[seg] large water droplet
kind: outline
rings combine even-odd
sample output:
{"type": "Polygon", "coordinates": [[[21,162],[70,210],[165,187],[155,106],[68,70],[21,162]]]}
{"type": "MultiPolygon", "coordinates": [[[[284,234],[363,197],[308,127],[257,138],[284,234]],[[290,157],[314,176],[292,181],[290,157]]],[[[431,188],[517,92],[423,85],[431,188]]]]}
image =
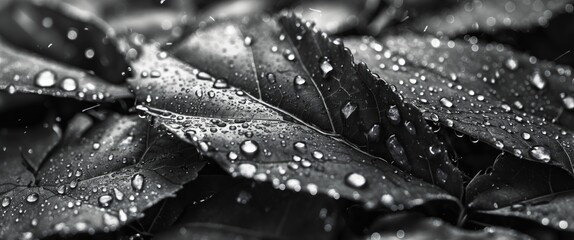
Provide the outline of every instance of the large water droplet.
{"type": "Polygon", "coordinates": [[[223,79],[219,79],[215,80],[215,81],[213,85],[214,88],[219,89],[228,88],[229,86],[227,80],[223,79]]]}
{"type": "Polygon", "coordinates": [[[100,207],[109,207],[113,200],[113,197],[109,195],[103,195],[98,198],[98,202],[100,207]]]}
{"type": "Polygon", "coordinates": [[[529,151],[530,155],[534,158],[545,162],[549,162],[551,159],[550,151],[545,147],[543,146],[533,146],[529,151]]]}
{"type": "Polygon", "coordinates": [[[448,99],[446,98],[442,98],[441,97],[440,102],[444,107],[449,108],[453,107],[453,103],[448,99]]]}
{"type": "Polygon", "coordinates": [[[411,167],[409,163],[408,164],[408,159],[404,149],[402,145],[396,137],[395,135],[391,135],[387,140],[386,144],[393,159],[395,161],[404,169],[410,171],[411,167]]]}
{"type": "Polygon", "coordinates": [[[40,71],[36,76],[35,75],[34,82],[36,86],[45,88],[52,87],[56,84],[56,75],[53,71],[49,70],[42,70],[44,71],[40,71]]]}
{"type": "Polygon", "coordinates": [[[12,200],[8,197],[5,197],[2,199],[1,206],[4,208],[8,207],[10,205],[11,201],[12,200]]]}
{"type": "Polygon", "coordinates": [[[143,188],[145,179],[143,175],[138,173],[132,177],[131,184],[132,188],[136,191],[141,191],[143,188]]]}
{"type": "Polygon", "coordinates": [[[242,154],[248,157],[253,157],[257,155],[259,151],[259,145],[256,141],[252,140],[245,140],[247,141],[243,141],[240,145],[240,149],[242,154]]]}
{"type": "Polygon", "coordinates": [[[345,179],[345,183],[352,187],[357,188],[361,188],[365,186],[367,182],[366,178],[362,175],[357,173],[351,173],[347,175],[345,179]]]}
{"type": "Polygon", "coordinates": [[[40,196],[36,193],[32,193],[26,197],[26,201],[30,203],[33,203],[38,201],[39,197],[40,196]]]}
{"type": "Polygon", "coordinates": [[[75,79],[71,78],[64,78],[60,83],[60,85],[59,85],[62,90],[70,92],[71,91],[75,91],[77,88],[77,82],[75,79]]]}
{"type": "Polygon", "coordinates": [[[113,189],[114,193],[114,194],[117,200],[119,201],[123,200],[124,196],[124,193],[119,190],[120,189],[115,188],[113,189]]]}
{"type": "Polygon", "coordinates": [[[307,149],[306,144],[305,142],[298,141],[293,144],[294,149],[302,153],[306,152],[307,149]]]}

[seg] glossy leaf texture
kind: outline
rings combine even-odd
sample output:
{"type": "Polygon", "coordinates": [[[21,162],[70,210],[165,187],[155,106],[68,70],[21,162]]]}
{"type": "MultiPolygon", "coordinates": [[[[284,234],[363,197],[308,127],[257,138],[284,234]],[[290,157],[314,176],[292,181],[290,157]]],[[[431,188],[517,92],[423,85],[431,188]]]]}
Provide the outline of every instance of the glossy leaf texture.
{"type": "Polygon", "coordinates": [[[535,26],[545,26],[554,17],[563,13],[572,13],[574,10],[573,1],[569,0],[546,0],[532,1],[510,0],[465,0],[459,1],[450,7],[446,7],[435,12],[424,11],[414,15],[401,27],[408,26],[419,32],[426,32],[437,35],[452,36],[462,35],[471,32],[485,32],[494,33],[501,30],[510,29],[517,31],[522,30],[527,30],[535,26]]]}
{"type": "Polygon", "coordinates": [[[574,151],[572,144],[571,119],[572,71],[569,67],[557,66],[551,63],[508,50],[503,45],[467,43],[462,41],[441,40],[431,37],[420,37],[415,34],[387,38],[380,43],[367,39],[355,39],[347,41],[356,52],[357,61],[365,61],[382,78],[394,84],[407,101],[414,104],[423,111],[427,119],[461,132],[521,158],[561,167],[572,175],[574,172],[572,158],[574,151]]]}
{"type": "Polygon", "coordinates": [[[376,239],[405,239],[409,240],[422,239],[467,240],[493,239],[500,240],[534,239],[529,236],[512,230],[498,227],[489,227],[479,230],[473,231],[459,228],[446,223],[439,219],[435,218],[427,218],[416,213],[410,213],[406,212],[385,216],[378,220],[371,226],[370,231],[374,231],[371,235],[363,239],[375,240],[376,239]]]}
{"type": "Polygon", "coordinates": [[[108,82],[116,84],[124,83],[129,73],[128,65],[123,54],[118,50],[113,29],[100,19],[89,13],[70,6],[59,1],[46,0],[27,1],[10,1],[0,9],[0,34],[4,40],[16,46],[36,53],[53,60],[84,69],[103,79],[108,82]]]}
{"type": "Polygon", "coordinates": [[[208,239],[230,238],[253,239],[332,239],[340,236],[343,229],[342,214],[342,204],[336,200],[323,196],[311,196],[307,194],[273,189],[269,183],[258,183],[245,179],[238,179],[227,176],[202,176],[186,186],[186,191],[181,192],[166,208],[172,208],[179,211],[178,219],[174,226],[158,236],[157,239],[208,239]]]}
{"type": "Polygon", "coordinates": [[[402,97],[392,86],[372,75],[365,65],[355,65],[351,54],[339,40],[333,40],[317,29],[309,22],[304,22],[293,16],[282,16],[277,18],[261,17],[243,19],[241,23],[232,20],[210,25],[197,31],[170,50],[176,56],[200,71],[197,77],[214,82],[213,88],[235,87],[268,107],[287,114],[296,119],[330,134],[340,135],[359,148],[375,155],[392,161],[402,169],[429,182],[440,186],[457,196],[461,193],[460,188],[462,181],[459,171],[450,162],[447,150],[434,134],[415,107],[403,101],[402,97]]]}
{"type": "MultiPolygon", "coordinates": [[[[29,160],[25,152],[28,141],[17,148],[13,139],[23,141],[31,137],[16,130],[14,139],[2,138],[1,144],[8,151],[3,151],[0,182],[1,202],[0,214],[1,220],[0,238],[8,239],[25,238],[29,239],[46,237],[53,235],[67,235],[84,232],[109,231],[114,230],[128,222],[141,217],[142,211],[164,198],[172,196],[185,183],[194,179],[204,163],[199,157],[195,149],[178,140],[152,128],[143,119],[113,114],[90,127],[85,124],[85,117],[79,117],[72,121],[66,132],[84,132],[81,136],[64,133],[65,137],[57,148],[52,149],[36,171],[31,171],[26,167],[29,160]]],[[[52,140],[39,138],[46,142],[55,142],[52,140]]]]}

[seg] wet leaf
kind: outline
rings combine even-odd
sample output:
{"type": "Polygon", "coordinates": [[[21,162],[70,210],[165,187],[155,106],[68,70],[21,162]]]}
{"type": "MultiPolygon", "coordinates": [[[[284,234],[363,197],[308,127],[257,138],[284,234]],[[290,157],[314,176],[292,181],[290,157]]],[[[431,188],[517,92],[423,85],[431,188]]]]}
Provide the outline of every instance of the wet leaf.
{"type": "Polygon", "coordinates": [[[372,40],[366,39],[357,39],[346,41],[355,49],[357,61],[365,61],[383,79],[395,85],[406,101],[413,103],[424,112],[425,118],[468,135],[521,158],[561,167],[573,175],[574,171],[571,156],[574,156],[572,141],[574,137],[568,129],[572,129],[571,113],[572,85],[572,72],[570,68],[560,66],[505,49],[504,45],[488,44],[472,44],[461,41],[451,41],[413,35],[390,37],[383,41],[384,46],[372,40]]]}
{"type": "MultiPolygon", "coordinates": [[[[235,21],[227,21],[210,25],[194,33],[171,50],[174,55],[198,69],[196,78],[200,81],[213,82],[213,88],[218,88],[230,92],[236,91],[225,88],[232,86],[267,106],[320,129],[326,133],[340,135],[358,147],[373,154],[393,161],[402,169],[441,187],[456,195],[460,195],[461,176],[449,160],[447,151],[423,119],[419,111],[410,104],[406,104],[392,86],[372,75],[365,65],[354,65],[352,56],[339,40],[332,40],[325,34],[312,27],[312,23],[302,21],[292,16],[284,17],[277,18],[245,18],[240,25],[235,21]]],[[[148,94],[153,98],[153,92],[139,93],[139,101],[148,94]]],[[[175,112],[186,113],[176,109],[175,112]]],[[[148,88],[141,85],[142,89],[148,88]]]]}
{"type": "Polygon", "coordinates": [[[125,85],[116,85],[108,83],[102,79],[92,75],[83,70],[50,60],[17,48],[10,44],[0,39],[0,68],[4,69],[0,73],[0,89],[12,94],[15,93],[32,93],[60,97],[73,98],[82,100],[98,102],[111,101],[123,98],[130,98],[131,94],[125,85]]]}
{"type": "Polygon", "coordinates": [[[454,36],[477,31],[493,33],[502,29],[524,30],[534,26],[545,26],[551,18],[566,12],[570,13],[574,11],[574,7],[571,0],[549,0],[531,1],[509,0],[467,0],[465,1],[459,1],[456,5],[437,12],[419,12],[419,14],[412,17],[412,21],[408,23],[415,29],[421,32],[428,32],[439,35],[454,36]]]}
{"type": "Polygon", "coordinates": [[[533,239],[533,238],[515,231],[498,227],[488,227],[481,230],[477,230],[473,231],[456,227],[444,222],[440,219],[434,218],[426,218],[419,214],[405,212],[407,213],[399,213],[383,217],[376,222],[369,231],[375,231],[371,235],[362,239],[368,239],[372,240],[379,239],[443,239],[447,240],[470,239],[476,240],[483,239],[509,240],[514,239],[533,239]]]}
{"type": "Polygon", "coordinates": [[[41,0],[37,1],[12,1],[0,11],[0,34],[2,38],[11,44],[59,62],[93,72],[97,76],[111,83],[118,84],[125,82],[125,78],[130,74],[127,63],[122,53],[118,50],[113,29],[100,19],[93,15],[58,1],[48,0],[41,0]]]}
{"type": "MultiPolygon", "coordinates": [[[[52,150],[36,173],[28,171],[22,161],[22,157],[2,152],[2,171],[0,188],[2,203],[0,212],[2,226],[0,238],[14,239],[20,237],[39,238],[57,234],[67,235],[82,232],[109,231],[116,229],[127,222],[139,218],[144,209],[164,198],[172,196],[184,183],[194,179],[204,163],[198,157],[194,148],[186,147],[185,143],[152,129],[143,120],[136,117],[124,117],[117,115],[112,115],[88,129],[80,124],[72,124],[68,131],[86,130],[81,138],[63,140],[68,145],[61,145],[52,150]]],[[[5,147],[11,139],[2,138],[5,147]]],[[[78,135],[66,135],[73,138],[78,135]]]]}
{"type": "Polygon", "coordinates": [[[276,190],[267,183],[263,184],[244,179],[235,179],[225,176],[202,176],[186,187],[187,191],[181,192],[175,200],[182,203],[181,215],[173,228],[159,235],[156,239],[197,239],[206,238],[215,239],[223,237],[231,239],[332,239],[339,235],[343,228],[341,220],[342,209],[341,204],[334,200],[324,196],[311,196],[307,194],[276,190]]]}

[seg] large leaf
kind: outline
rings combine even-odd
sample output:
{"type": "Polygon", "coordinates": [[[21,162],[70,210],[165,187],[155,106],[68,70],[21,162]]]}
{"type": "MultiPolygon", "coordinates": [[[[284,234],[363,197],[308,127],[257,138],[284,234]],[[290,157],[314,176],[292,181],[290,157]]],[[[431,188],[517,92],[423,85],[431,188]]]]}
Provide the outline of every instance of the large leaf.
{"type": "Polygon", "coordinates": [[[307,194],[276,190],[267,183],[256,183],[252,181],[243,179],[236,179],[226,176],[202,176],[186,186],[185,191],[178,193],[178,196],[168,208],[173,207],[180,209],[177,223],[173,228],[159,235],[156,239],[218,239],[224,237],[230,239],[333,239],[340,235],[344,227],[341,218],[343,208],[339,202],[325,196],[311,196],[307,194]]]}
{"type": "Polygon", "coordinates": [[[370,66],[379,66],[373,70],[383,78],[395,85],[404,96],[405,100],[414,104],[423,111],[426,118],[466,134],[521,158],[559,166],[574,175],[574,169],[571,157],[574,153],[572,143],[573,135],[568,129],[572,129],[573,89],[570,83],[572,70],[505,49],[502,45],[486,44],[471,44],[460,41],[450,41],[412,35],[397,37],[390,37],[381,44],[369,39],[354,39],[347,41],[356,51],[356,60],[365,62],[370,66]]]}
{"type": "Polygon", "coordinates": [[[325,34],[312,27],[313,24],[291,17],[281,17],[277,20],[264,18],[244,19],[241,25],[232,20],[210,25],[196,32],[183,41],[172,50],[173,54],[199,70],[210,74],[201,73],[196,77],[202,80],[215,81],[215,88],[229,85],[240,89],[257,101],[263,102],[271,108],[288,114],[327,133],[340,135],[358,147],[373,154],[393,161],[402,169],[441,187],[456,195],[460,195],[461,176],[451,163],[446,150],[422,118],[420,112],[410,104],[406,103],[393,87],[373,76],[364,65],[356,65],[352,62],[353,57],[340,41],[331,39],[325,34]]]}
{"type": "Polygon", "coordinates": [[[67,132],[83,132],[82,136],[67,133],[68,139],[63,139],[63,144],[52,150],[36,172],[28,171],[26,154],[18,152],[25,149],[13,149],[13,139],[2,138],[0,145],[5,146],[8,151],[1,151],[2,176],[0,176],[1,220],[0,238],[14,239],[20,237],[29,239],[45,237],[50,235],[113,230],[127,222],[140,217],[143,210],[162,199],[171,196],[184,183],[194,179],[204,163],[198,157],[194,148],[188,147],[182,142],[155,130],[148,126],[145,121],[136,117],[122,117],[118,115],[111,115],[103,121],[89,128],[81,122],[82,118],[72,122],[67,132]]]}

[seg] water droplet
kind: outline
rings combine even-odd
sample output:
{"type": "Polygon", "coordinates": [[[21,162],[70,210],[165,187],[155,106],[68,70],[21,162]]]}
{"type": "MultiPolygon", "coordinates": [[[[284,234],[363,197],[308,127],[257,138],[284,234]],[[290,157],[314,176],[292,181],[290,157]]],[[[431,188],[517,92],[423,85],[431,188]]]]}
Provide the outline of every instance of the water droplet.
{"type": "Polygon", "coordinates": [[[9,86],[8,84],[7,90],[8,88],[8,93],[11,94],[17,93],[15,92],[17,91],[15,86],[11,84],[9,86]]]}
{"type": "Polygon", "coordinates": [[[106,212],[103,216],[104,223],[108,226],[113,229],[119,226],[120,224],[120,222],[118,218],[117,217],[106,212]]]}
{"type": "Polygon", "coordinates": [[[49,70],[44,70],[40,72],[35,76],[34,82],[36,86],[45,88],[52,87],[56,84],[56,75],[53,71],[49,70]]]}
{"type": "Polygon", "coordinates": [[[287,49],[286,48],[283,52],[283,56],[289,61],[293,61],[295,60],[295,56],[291,50],[287,49]]]}
{"type": "Polygon", "coordinates": [[[307,149],[306,144],[305,142],[298,141],[293,144],[294,149],[302,153],[306,152],[307,149]]]}
{"type": "Polygon", "coordinates": [[[205,80],[209,80],[213,77],[211,75],[205,72],[201,72],[201,71],[197,73],[196,76],[198,79],[205,80]]]}
{"type": "Polygon", "coordinates": [[[513,211],[521,211],[525,210],[526,206],[525,205],[521,203],[519,203],[511,205],[510,209],[513,211]]]}
{"type": "Polygon", "coordinates": [[[138,173],[132,177],[131,184],[132,188],[136,191],[140,191],[142,190],[144,185],[144,181],[145,179],[143,175],[138,173]]]}
{"type": "Polygon", "coordinates": [[[398,107],[394,105],[390,107],[387,113],[387,116],[390,120],[392,124],[397,125],[400,123],[401,119],[400,113],[398,107]]]}
{"type": "Polygon", "coordinates": [[[334,68],[330,63],[330,62],[328,58],[323,58],[321,61],[320,66],[321,71],[322,71],[324,79],[334,68]]]}
{"type": "Polygon", "coordinates": [[[11,199],[9,197],[5,197],[2,199],[2,203],[1,204],[3,208],[5,208],[9,206],[11,202],[11,199]]]}
{"type": "Polygon", "coordinates": [[[70,92],[71,91],[75,91],[77,88],[77,81],[73,78],[64,78],[60,83],[60,85],[59,85],[62,90],[70,92]]]}
{"type": "Polygon", "coordinates": [[[150,76],[153,78],[157,78],[161,77],[161,72],[157,70],[153,70],[150,72],[150,76]]]}
{"type": "Polygon", "coordinates": [[[36,193],[32,193],[26,197],[26,201],[30,203],[33,203],[38,201],[39,197],[40,196],[36,193]]]}
{"type": "Polygon", "coordinates": [[[295,87],[299,88],[306,84],[306,81],[302,76],[298,75],[294,78],[294,83],[295,87]]]}
{"type": "Polygon", "coordinates": [[[354,103],[349,101],[342,107],[341,112],[343,115],[344,119],[349,119],[354,112],[355,112],[358,107],[358,105],[354,103]]]}
{"type": "Polygon", "coordinates": [[[402,145],[396,137],[395,135],[391,135],[387,140],[386,144],[393,159],[395,161],[404,169],[410,171],[411,167],[409,164],[405,151],[402,145]]]}
{"type": "Polygon", "coordinates": [[[566,109],[570,110],[574,109],[574,98],[565,94],[561,94],[562,103],[566,109]]]}
{"type": "Polygon", "coordinates": [[[254,40],[252,36],[245,36],[244,41],[244,45],[246,46],[250,46],[252,45],[254,40]]]}
{"type": "Polygon", "coordinates": [[[57,188],[57,192],[60,194],[64,194],[66,189],[66,186],[64,185],[62,185],[57,188]]]}
{"type": "Polygon", "coordinates": [[[109,195],[103,195],[98,198],[98,200],[99,206],[102,207],[106,208],[109,207],[113,200],[113,197],[109,195]]]}
{"type": "Polygon", "coordinates": [[[345,183],[352,187],[357,188],[361,188],[365,186],[367,182],[366,178],[362,175],[357,173],[349,173],[345,179],[345,183]]]}
{"type": "Polygon", "coordinates": [[[504,64],[506,68],[513,71],[517,69],[519,66],[518,60],[512,57],[511,57],[507,59],[504,64]]]}
{"type": "Polygon", "coordinates": [[[449,108],[453,107],[453,103],[448,99],[446,98],[442,98],[441,97],[440,102],[444,107],[449,108]]]}
{"type": "Polygon", "coordinates": [[[568,228],[568,224],[569,225],[567,221],[563,220],[561,220],[558,225],[561,229],[565,229],[568,228]]]}
{"type": "Polygon", "coordinates": [[[227,156],[229,160],[236,160],[238,159],[238,155],[234,152],[229,152],[227,156]]]}
{"type": "Polygon", "coordinates": [[[320,160],[323,159],[324,155],[321,151],[316,150],[315,152],[314,150],[312,154],[313,158],[320,160]]]}
{"type": "Polygon", "coordinates": [[[546,86],[546,82],[544,78],[542,77],[538,71],[535,71],[533,76],[530,79],[530,83],[534,85],[538,90],[542,90],[546,86]]]}
{"type": "Polygon", "coordinates": [[[123,200],[124,196],[124,193],[119,190],[120,189],[115,188],[113,189],[114,193],[114,194],[117,200],[119,201],[123,200]]]}
{"type": "Polygon", "coordinates": [[[532,136],[528,133],[524,132],[523,134],[522,132],[522,138],[525,140],[529,140],[531,137],[532,136]]]}
{"type": "Polygon", "coordinates": [[[301,190],[301,182],[297,179],[288,179],[285,184],[286,184],[286,187],[295,191],[298,192],[301,190]]]}
{"type": "Polygon", "coordinates": [[[272,73],[268,73],[266,76],[267,79],[269,83],[273,83],[272,84],[276,82],[276,78],[274,74],[272,73]]]}
{"type": "Polygon", "coordinates": [[[537,160],[540,160],[545,162],[549,162],[551,159],[550,151],[545,147],[543,146],[535,146],[531,148],[529,152],[531,156],[537,160]]]}
{"type": "Polygon", "coordinates": [[[256,166],[252,164],[248,163],[243,163],[238,166],[238,170],[241,176],[248,178],[250,178],[254,176],[257,170],[256,166]]]}
{"type": "Polygon", "coordinates": [[[247,141],[243,141],[240,145],[240,149],[242,154],[248,157],[253,157],[257,155],[259,151],[259,145],[256,141],[250,140],[245,140],[247,141]]]}
{"type": "Polygon", "coordinates": [[[219,79],[215,80],[215,81],[213,85],[214,88],[219,89],[228,88],[229,86],[227,80],[223,79],[219,79]]]}
{"type": "Polygon", "coordinates": [[[370,129],[367,134],[367,137],[369,142],[376,143],[380,141],[381,133],[381,126],[378,124],[374,124],[370,129]]]}

